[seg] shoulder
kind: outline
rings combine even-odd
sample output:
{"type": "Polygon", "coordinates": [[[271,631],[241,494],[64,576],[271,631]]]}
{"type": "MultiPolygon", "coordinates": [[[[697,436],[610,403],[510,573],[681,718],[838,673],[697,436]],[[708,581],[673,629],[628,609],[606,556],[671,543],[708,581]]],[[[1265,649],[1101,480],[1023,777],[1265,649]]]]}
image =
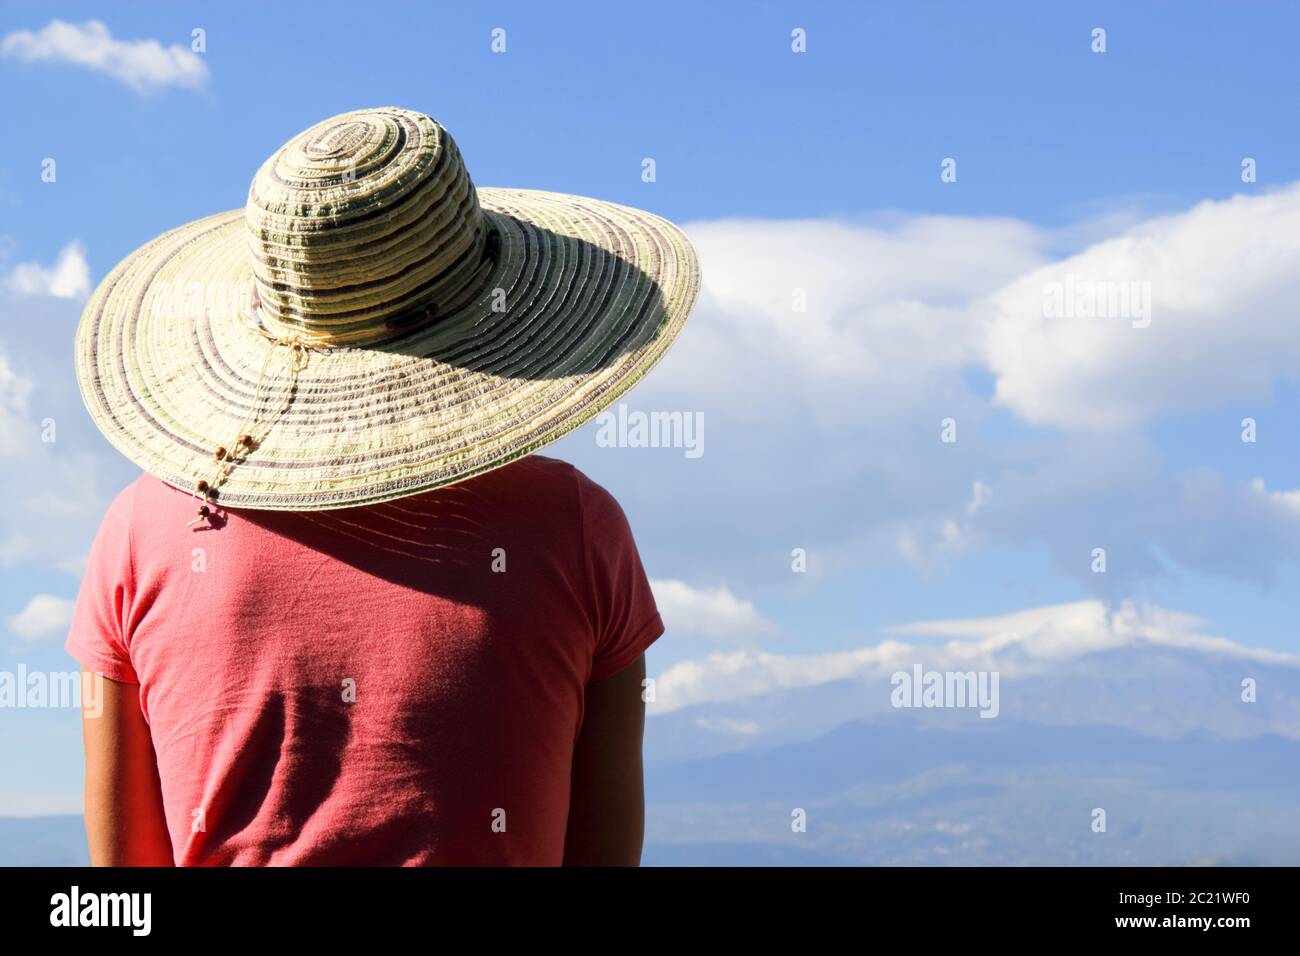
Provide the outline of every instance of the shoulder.
{"type": "Polygon", "coordinates": [[[531,482],[546,483],[557,497],[570,499],[584,516],[607,519],[615,515],[622,519],[622,510],[614,496],[604,487],[570,463],[545,456],[534,454],[520,460],[515,466],[522,466],[520,475],[531,482]]]}
{"type": "Polygon", "coordinates": [[[107,507],[101,524],[105,531],[138,537],[142,533],[164,524],[172,517],[184,521],[184,515],[194,510],[194,503],[190,494],[169,485],[151,474],[142,473],[119,491],[107,507]]]}
{"type": "Polygon", "coordinates": [[[494,497],[520,520],[529,520],[557,527],[563,523],[580,529],[587,535],[615,532],[627,526],[627,520],[619,503],[607,489],[570,463],[542,455],[533,454],[489,473],[496,493],[494,497]],[[525,519],[519,511],[527,511],[531,517],[525,519]]]}
{"type": "Polygon", "coordinates": [[[560,483],[572,482],[575,475],[580,474],[576,468],[566,461],[538,454],[530,454],[498,470],[497,474],[511,473],[517,477],[560,483]]]}

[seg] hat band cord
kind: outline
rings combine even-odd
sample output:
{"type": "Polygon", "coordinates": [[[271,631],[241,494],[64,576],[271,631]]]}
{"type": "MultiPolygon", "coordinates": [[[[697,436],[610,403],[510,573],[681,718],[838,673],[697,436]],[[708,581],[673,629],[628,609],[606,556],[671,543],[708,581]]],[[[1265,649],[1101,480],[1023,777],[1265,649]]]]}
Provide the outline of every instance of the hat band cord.
{"type": "Polygon", "coordinates": [[[214,499],[218,488],[267,434],[274,423],[288,408],[292,402],[299,372],[307,365],[308,351],[320,347],[307,344],[297,335],[275,336],[244,315],[244,323],[268,339],[268,347],[260,369],[252,403],[229,448],[219,445],[213,452],[216,463],[214,471],[209,478],[198,482],[191,497],[201,497],[203,502],[197,510],[197,517],[185,526],[192,527],[205,521],[211,522],[214,499]],[[254,428],[260,408],[269,395],[262,394],[271,358],[285,347],[289,349],[288,373],[282,401],[272,414],[266,418],[259,433],[255,433],[254,428]]]}

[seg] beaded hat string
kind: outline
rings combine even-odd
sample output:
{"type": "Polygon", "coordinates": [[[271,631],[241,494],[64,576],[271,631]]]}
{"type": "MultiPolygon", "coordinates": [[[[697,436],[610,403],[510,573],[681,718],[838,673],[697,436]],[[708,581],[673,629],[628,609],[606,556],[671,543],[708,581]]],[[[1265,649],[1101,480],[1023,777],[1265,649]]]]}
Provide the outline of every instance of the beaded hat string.
{"type": "MultiPolygon", "coordinates": [[[[237,465],[246,460],[249,453],[265,438],[273,424],[292,402],[299,372],[307,366],[308,352],[321,347],[307,344],[298,334],[276,335],[246,314],[240,313],[244,324],[268,340],[268,346],[259,374],[252,404],[229,445],[219,445],[213,450],[214,469],[209,478],[198,480],[192,497],[202,500],[194,519],[185,526],[192,527],[206,521],[211,522],[217,491],[237,465]],[[263,393],[269,365],[273,357],[286,347],[289,355],[288,374],[281,404],[262,421],[260,432],[257,427],[259,411],[266,397],[263,393]]],[[[254,293],[253,308],[259,304],[254,293]]]]}

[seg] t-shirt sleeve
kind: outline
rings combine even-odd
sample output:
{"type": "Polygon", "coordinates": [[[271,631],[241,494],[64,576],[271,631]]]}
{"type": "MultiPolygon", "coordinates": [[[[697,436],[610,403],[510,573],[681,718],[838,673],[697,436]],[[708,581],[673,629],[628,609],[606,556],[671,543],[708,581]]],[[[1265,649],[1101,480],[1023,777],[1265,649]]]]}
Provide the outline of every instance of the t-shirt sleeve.
{"type": "Polygon", "coordinates": [[[69,634],[64,648],[86,669],[121,683],[139,684],[129,653],[128,626],[134,587],[130,532],[132,485],[119,494],[110,506],[92,543],[85,573],[75,605],[69,634]]]}
{"type": "Polygon", "coordinates": [[[614,675],[633,663],[665,631],[625,514],[616,500],[604,489],[579,473],[580,500],[582,504],[584,545],[595,640],[590,681],[598,681],[614,675]]]}

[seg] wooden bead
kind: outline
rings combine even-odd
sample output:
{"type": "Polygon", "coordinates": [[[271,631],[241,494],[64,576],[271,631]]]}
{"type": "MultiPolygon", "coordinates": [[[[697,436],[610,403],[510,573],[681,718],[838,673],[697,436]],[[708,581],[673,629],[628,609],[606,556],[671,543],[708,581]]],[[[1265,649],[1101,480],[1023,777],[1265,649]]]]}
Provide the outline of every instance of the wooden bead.
{"type": "Polygon", "coordinates": [[[208,506],[204,505],[199,507],[197,513],[200,518],[205,518],[209,516],[211,512],[208,506]]]}
{"type": "Polygon", "coordinates": [[[199,480],[197,484],[197,488],[198,492],[202,493],[206,493],[209,489],[209,483],[205,480],[199,480]]]}
{"type": "Polygon", "coordinates": [[[225,459],[227,453],[224,446],[219,446],[215,449],[214,456],[219,461],[225,459]]]}
{"type": "Polygon", "coordinates": [[[253,443],[252,435],[244,434],[238,437],[239,444],[245,447],[251,447],[253,443]]]}

